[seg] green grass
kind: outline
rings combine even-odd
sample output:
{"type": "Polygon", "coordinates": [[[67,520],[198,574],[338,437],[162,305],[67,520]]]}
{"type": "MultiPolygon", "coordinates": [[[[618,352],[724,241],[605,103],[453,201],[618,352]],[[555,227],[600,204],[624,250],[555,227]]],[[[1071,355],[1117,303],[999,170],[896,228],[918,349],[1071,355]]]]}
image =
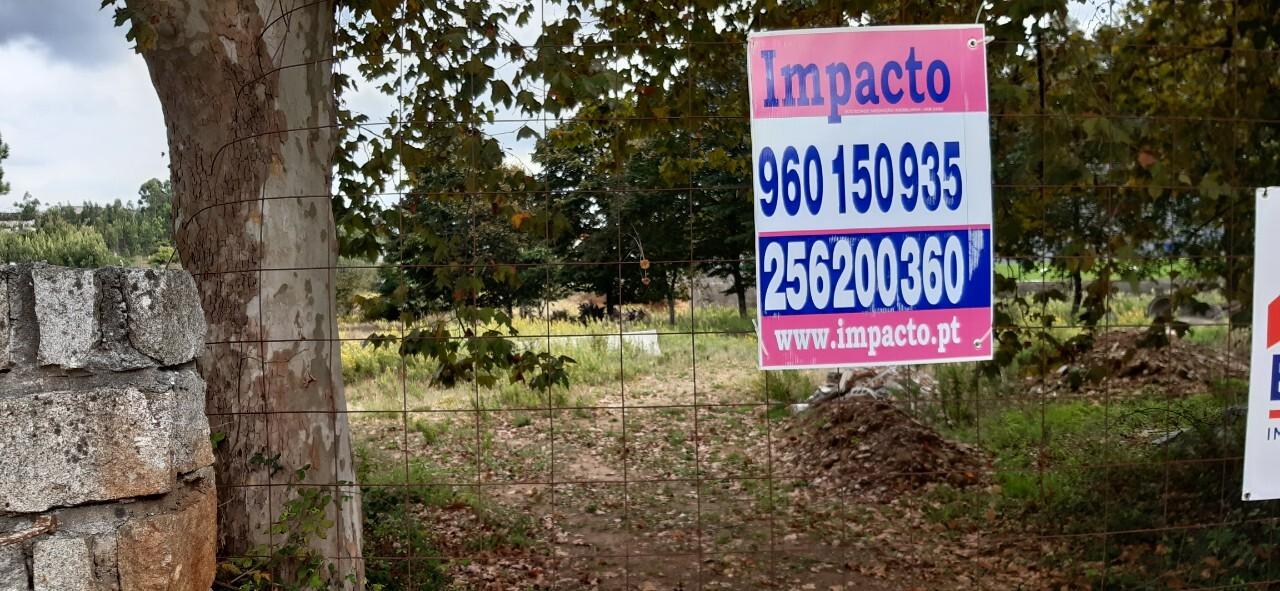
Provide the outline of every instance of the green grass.
{"type": "MultiPolygon", "coordinates": [[[[1011,259],[996,259],[995,272],[1001,275],[1026,282],[1049,281],[1069,281],[1069,275],[1066,270],[1054,267],[1049,260],[1011,259]]],[[[1194,267],[1192,260],[1184,258],[1154,259],[1147,262],[1146,271],[1136,265],[1121,265],[1120,273],[1132,272],[1147,275],[1153,280],[1166,281],[1174,277],[1188,279],[1200,277],[1202,273],[1194,267]]],[[[1092,269],[1082,272],[1082,280],[1088,282],[1097,278],[1097,274],[1092,269]]]]}
{"type": "MultiPolygon", "coordinates": [[[[974,529],[993,528],[991,512],[1019,531],[1049,534],[1096,534],[1102,532],[1137,531],[1106,547],[1084,544],[1045,561],[1085,562],[1111,588],[1161,588],[1167,581],[1153,582],[1151,573],[1176,573],[1207,559],[1237,566],[1187,574],[1197,585],[1232,584],[1280,576],[1280,561],[1260,560],[1258,552],[1279,552],[1280,532],[1272,525],[1252,524],[1184,530],[1178,524],[1238,521],[1276,512],[1271,503],[1245,505],[1231,498],[1239,488],[1238,464],[1204,461],[1240,456],[1239,425],[1224,422],[1222,408],[1242,402],[1247,385],[1243,380],[1224,380],[1206,387],[1203,394],[1179,398],[1116,391],[1109,400],[1049,400],[1026,403],[1025,374],[1047,367],[1040,356],[1050,345],[1046,336],[1065,341],[1082,330],[1068,325],[1069,302],[1050,301],[1032,311],[1045,317],[1017,316],[1014,322],[1035,323],[1048,316],[1054,320],[1043,332],[1023,332],[1030,346],[996,376],[978,374],[976,364],[939,365],[930,369],[938,386],[931,397],[912,389],[897,393],[900,402],[927,402],[921,417],[937,425],[948,438],[974,443],[991,453],[996,471],[993,488],[957,490],[942,486],[930,490],[930,518],[974,529]],[[1123,548],[1141,544],[1174,548],[1170,553],[1121,553],[1123,548]],[[1162,434],[1184,431],[1167,445],[1152,443],[1162,434]]],[[[822,371],[756,371],[756,340],[750,324],[728,308],[714,308],[683,315],[673,328],[660,317],[626,326],[627,330],[659,329],[661,356],[609,348],[605,335],[618,331],[617,322],[583,324],[517,319],[523,345],[573,357],[568,369],[571,386],[544,393],[504,380],[489,388],[466,383],[449,389],[431,385],[433,362],[351,342],[343,345],[343,369],[353,407],[366,410],[511,409],[510,426],[536,431],[540,408],[590,406],[625,389],[629,401],[683,393],[695,384],[701,396],[735,396],[735,401],[768,399],[770,418],[784,421],[790,404],[807,398],[818,384],[822,371]]],[[[476,550],[532,543],[528,522],[499,514],[482,499],[442,487],[414,486],[375,491],[365,501],[375,540],[420,540],[414,528],[392,505],[463,505],[497,525],[471,543],[476,550]]],[[[1147,295],[1115,294],[1103,326],[1147,326],[1147,295]]],[[[387,482],[404,482],[404,463],[381,466],[376,453],[361,449],[362,483],[381,477],[387,482]]],[[[420,419],[409,424],[427,445],[446,444],[453,425],[420,419]]],[[[653,431],[653,443],[675,450],[690,447],[686,430],[665,427],[653,431]]],[[[1194,327],[1187,340],[1208,346],[1225,347],[1226,327],[1194,327]]],[[[408,482],[439,481],[444,470],[413,457],[408,482]]],[[[439,589],[429,564],[414,588],[439,589]]],[[[717,461],[746,470],[746,459],[731,452],[717,461]]],[[[428,531],[420,533],[425,554],[435,542],[428,531]]],[[[748,479],[745,494],[768,495],[748,479]]],[[[601,439],[618,438],[618,431],[606,427],[601,439]]],[[[663,410],[649,416],[681,420],[663,410]]],[[[578,409],[573,415],[589,419],[591,412],[578,409]]],[[[1247,331],[1234,331],[1231,338],[1247,338],[1247,331]]]]}
{"type": "Polygon", "coordinates": [[[809,398],[817,388],[809,372],[797,370],[781,370],[779,371],[757,372],[755,378],[755,390],[766,392],[767,400],[772,404],[787,405],[803,401],[809,398]]]}
{"type": "Polygon", "coordinates": [[[412,426],[413,430],[420,434],[427,445],[434,445],[440,441],[442,436],[453,426],[447,421],[434,421],[419,419],[413,421],[412,426]]]}
{"type": "Polygon", "coordinates": [[[363,507],[365,517],[364,546],[366,555],[384,557],[366,561],[366,575],[370,588],[379,585],[384,589],[419,589],[428,591],[448,589],[451,579],[445,571],[446,567],[439,558],[403,559],[411,556],[432,557],[443,555],[433,541],[429,525],[409,512],[407,503],[414,500],[416,492],[400,492],[390,488],[365,487],[363,507]]]}
{"type": "MultiPolygon", "coordinates": [[[[545,351],[574,359],[567,367],[570,388],[556,387],[547,392],[538,392],[522,382],[511,382],[501,375],[493,386],[486,387],[464,382],[446,389],[432,384],[436,361],[417,355],[401,355],[395,346],[374,347],[362,341],[345,341],[342,346],[343,376],[351,406],[366,411],[398,411],[409,409],[449,408],[526,409],[591,405],[602,392],[620,391],[624,382],[630,388],[642,388],[636,382],[650,375],[681,383],[692,383],[695,367],[754,366],[755,338],[750,319],[739,318],[735,309],[717,307],[697,310],[695,324],[688,313],[681,315],[673,328],[658,318],[627,325],[626,331],[657,329],[661,355],[646,354],[625,342],[621,349],[610,345],[610,334],[618,334],[618,322],[577,323],[518,318],[515,322],[521,346],[533,351],[545,351]],[[696,326],[699,333],[689,334],[690,326],[696,326]]],[[[372,323],[362,329],[395,333],[399,330],[386,323],[372,323]]]]}
{"type": "Polygon", "coordinates": [[[524,548],[533,544],[533,523],[531,518],[506,511],[468,488],[439,484],[414,484],[444,480],[445,473],[422,458],[411,457],[407,465],[364,447],[356,449],[358,481],[383,484],[363,486],[364,534],[366,555],[390,558],[386,560],[370,560],[365,565],[370,588],[378,585],[387,590],[441,591],[452,589],[452,580],[443,561],[436,557],[447,555],[434,524],[426,522],[413,511],[415,507],[457,510],[462,507],[475,514],[485,526],[484,534],[466,539],[453,552],[476,553],[503,548],[524,548]]]}
{"type": "Polygon", "coordinates": [[[978,425],[953,430],[950,435],[957,439],[978,444],[992,453],[1005,495],[1019,501],[1044,503],[1059,498],[1071,498],[1090,488],[1092,466],[1161,459],[1160,454],[1165,449],[1147,444],[1162,435],[1176,431],[1211,430],[1221,425],[1223,407],[1235,401],[1234,394],[1207,393],[1184,398],[1150,397],[1104,401],[1082,400],[1023,404],[1009,407],[993,416],[984,416],[978,425]],[[1025,484],[1054,472],[1064,474],[1070,481],[1038,483],[1036,487],[1025,484]]]}
{"type": "Polygon", "coordinates": [[[380,585],[385,589],[420,589],[430,591],[447,589],[451,581],[445,570],[446,566],[438,559],[428,558],[409,560],[396,559],[410,556],[433,557],[443,555],[431,531],[431,526],[411,512],[412,505],[446,506],[455,501],[456,493],[447,486],[402,486],[407,482],[429,482],[428,468],[418,462],[411,462],[408,469],[412,474],[405,474],[405,465],[386,460],[363,446],[356,449],[358,481],[375,482],[387,484],[366,486],[362,490],[364,519],[364,546],[366,555],[387,558],[383,560],[371,560],[366,563],[366,575],[370,586],[380,585]]]}
{"type": "MultiPolygon", "coordinates": [[[[522,347],[573,358],[566,370],[571,386],[540,393],[519,382],[511,383],[502,375],[491,388],[463,382],[449,389],[431,385],[436,362],[417,355],[401,356],[394,346],[377,348],[353,340],[342,345],[344,379],[354,408],[375,411],[399,411],[405,408],[490,408],[523,409],[590,405],[604,393],[621,391],[624,382],[629,391],[655,387],[641,383],[645,376],[660,380],[659,384],[692,383],[698,371],[698,387],[704,391],[740,390],[764,393],[772,402],[789,403],[807,398],[821,378],[821,372],[777,372],[767,380],[754,368],[756,341],[750,319],[740,318],[732,307],[709,307],[681,313],[675,326],[667,325],[661,317],[626,324],[627,331],[657,329],[662,355],[648,355],[625,345],[622,350],[609,346],[608,336],[621,330],[618,321],[583,323],[524,318],[514,320],[522,347]],[[742,374],[722,383],[707,383],[705,368],[739,367],[742,374]]],[[[1012,324],[1028,327],[1046,325],[1043,330],[1030,329],[1022,331],[1026,345],[1006,374],[1057,368],[1056,345],[1080,334],[1085,330],[1071,321],[1069,301],[1053,300],[1024,309],[1011,307],[1012,324]]],[[[1110,313],[1098,323],[1100,327],[1144,327],[1151,323],[1145,312],[1150,296],[1118,293],[1109,298],[1110,313]]],[[[987,386],[950,379],[944,399],[949,420],[965,420],[964,393],[987,386]]],[[[1196,343],[1222,347],[1226,340],[1226,326],[1193,327],[1187,338],[1196,343]]],[[[399,332],[390,323],[362,324],[361,331],[399,332]]]]}
{"type": "Polygon", "coordinates": [[[1088,543],[1091,537],[1069,538],[1077,542],[1057,566],[1069,570],[1091,560],[1106,561],[1105,586],[1149,589],[1166,587],[1166,579],[1153,579],[1153,573],[1196,581],[1197,585],[1224,585],[1272,579],[1280,574],[1280,566],[1265,558],[1277,551],[1279,527],[1269,522],[1247,522],[1260,516],[1274,514],[1277,504],[1239,502],[1239,464],[1221,459],[1238,457],[1241,452],[1243,421],[1225,419],[1224,409],[1243,400],[1248,384],[1235,378],[1211,384],[1205,393],[1183,398],[1133,395],[1106,401],[1077,400],[991,406],[977,422],[943,429],[950,438],[971,442],[987,450],[994,459],[996,489],[962,491],[943,486],[930,490],[930,518],[962,529],[988,527],[994,514],[1032,533],[1073,535],[1123,531],[1139,532],[1116,538],[1102,555],[1100,546],[1088,543]],[[1187,529],[1178,526],[1190,523],[1231,523],[1223,526],[1187,529]],[[1177,432],[1168,442],[1158,442],[1163,435],[1177,432]]]}

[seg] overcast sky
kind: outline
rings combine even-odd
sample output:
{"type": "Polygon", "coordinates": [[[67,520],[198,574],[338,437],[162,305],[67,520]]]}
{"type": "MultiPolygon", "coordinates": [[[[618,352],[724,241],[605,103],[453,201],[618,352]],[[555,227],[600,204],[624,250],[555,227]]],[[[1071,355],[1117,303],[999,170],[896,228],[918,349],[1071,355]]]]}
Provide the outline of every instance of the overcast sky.
{"type": "MultiPolygon", "coordinates": [[[[12,192],[0,198],[0,210],[12,209],[26,191],[44,203],[126,200],[135,199],[139,185],[151,178],[167,178],[166,139],[161,110],[142,58],[131,51],[122,30],[113,27],[111,12],[98,10],[98,0],[0,0],[0,136],[10,147],[11,156],[2,164],[12,192]]],[[[527,163],[532,141],[514,142],[514,132],[520,124],[505,124],[488,130],[501,138],[513,161],[527,163]]],[[[387,110],[387,100],[367,87],[350,99],[352,107],[376,119],[387,110]]],[[[1073,16],[1082,22],[1096,19],[1115,0],[1091,0],[1084,6],[1072,5],[1073,16]]]]}
{"type": "Polygon", "coordinates": [[[142,59],[129,50],[122,31],[113,27],[110,13],[97,10],[98,2],[91,0],[0,0],[0,135],[10,147],[11,156],[2,165],[12,193],[0,198],[0,209],[9,209],[27,192],[46,203],[135,199],[139,185],[151,177],[167,178],[166,139],[160,108],[142,59]]]}

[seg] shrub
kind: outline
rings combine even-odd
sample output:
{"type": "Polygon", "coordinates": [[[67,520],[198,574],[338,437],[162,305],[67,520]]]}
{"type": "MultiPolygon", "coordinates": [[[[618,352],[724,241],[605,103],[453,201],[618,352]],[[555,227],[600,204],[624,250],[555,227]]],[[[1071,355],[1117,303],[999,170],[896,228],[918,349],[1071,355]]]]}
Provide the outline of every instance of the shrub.
{"type": "MultiPolygon", "coordinates": [[[[1267,580],[1280,576],[1280,565],[1268,559],[1276,550],[1280,526],[1265,517],[1274,514],[1274,503],[1248,503],[1238,499],[1244,421],[1229,408],[1243,397],[1248,384],[1224,381],[1211,387],[1210,393],[1182,398],[1140,397],[1105,401],[1083,400],[1034,402],[983,416],[980,429],[962,426],[954,434],[985,447],[993,456],[997,486],[984,492],[950,490],[944,487],[931,491],[931,518],[960,527],[983,527],[997,514],[1031,531],[1074,536],[1073,556],[1087,556],[1107,563],[1102,582],[1109,588],[1155,588],[1151,573],[1160,573],[1162,582],[1193,578],[1205,586],[1267,580]],[[1104,555],[1088,534],[1119,531],[1132,532],[1106,545],[1104,555]],[[1208,524],[1204,527],[1182,528],[1187,523],[1208,524]]],[[[1060,564],[1069,570],[1083,564],[1060,564]]]]}
{"type": "Polygon", "coordinates": [[[758,372],[756,379],[756,388],[765,392],[770,403],[777,404],[789,404],[805,400],[814,393],[815,387],[810,375],[802,371],[794,370],[785,370],[781,371],[758,372]]]}
{"type": "Polygon", "coordinates": [[[177,268],[181,266],[180,261],[175,254],[175,249],[168,244],[159,244],[155,249],[148,257],[148,264],[154,268],[164,268],[166,267],[177,268]]]}
{"type": "Polygon", "coordinates": [[[59,221],[43,224],[39,230],[28,232],[0,232],[0,263],[40,262],[69,267],[91,268],[119,262],[108,249],[102,236],[93,228],[72,225],[59,221]]]}
{"type": "Polygon", "coordinates": [[[339,317],[349,317],[357,311],[357,296],[371,293],[375,290],[377,282],[377,269],[368,260],[342,257],[335,272],[335,299],[339,317]]]}

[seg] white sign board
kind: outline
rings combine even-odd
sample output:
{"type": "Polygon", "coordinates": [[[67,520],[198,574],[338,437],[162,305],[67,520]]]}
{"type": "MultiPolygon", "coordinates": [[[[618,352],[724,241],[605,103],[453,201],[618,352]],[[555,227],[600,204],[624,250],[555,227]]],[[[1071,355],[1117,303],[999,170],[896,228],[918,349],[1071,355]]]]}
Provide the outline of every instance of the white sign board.
{"type": "Polygon", "coordinates": [[[1248,409],[1246,431],[1243,482],[1243,500],[1267,500],[1280,498],[1280,266],[1262,261],[1273,261],[1276,253],[1280,251],[1280,236],[1275,232],[1280,226],[1280,187],[1257,189],[1254,264],[1254,279],[1252,313],[1253,318],[1248,409]]]}
{"type": "Polygon", "coordinates": [[[992,194],[984,30],[981,24],[796,30],[752,34],[748,46],[757,271],[759,360],[761,369],[840,367],[991,359],[992,349],[992,194]]]}

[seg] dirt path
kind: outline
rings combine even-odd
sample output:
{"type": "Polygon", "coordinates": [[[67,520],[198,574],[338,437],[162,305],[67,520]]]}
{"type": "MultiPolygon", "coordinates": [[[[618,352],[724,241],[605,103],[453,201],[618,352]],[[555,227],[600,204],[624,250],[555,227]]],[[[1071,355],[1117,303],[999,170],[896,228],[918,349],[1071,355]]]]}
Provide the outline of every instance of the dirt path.
{"type": "Polygon", "coordinates": [[[383,448],[430,460],[453,483],[483,496],[500,516],[522,518],[528,525],[518,543],[497,543],[479,550],[469,541],[489,534],[472,507],[420,508],[417,515],[440,534],[445,552],[460,559],[447,567],[459,589],[612,589],[643,590],[742,589],[990,589],[1046,588],[1048,576],[1033,567],[1042,549],[1025,544],[998,544],[981,532],[952,529],[929,516],[928,483],[894,492],[849,490],[819,484],[823,475],[789,457],[787,429],[797,420],[758,401],[736,371],[705,368],[696,381],[719,386],[694,398],[693,381],[659,373],[634,380],[628,387],[624,410],[622,393],[605,395],[586,408],[524,412],[498,411],[422,417],[428,424],[405,433],[396,426],[368,420],[357,426],[361,436],[383,448]]]}

